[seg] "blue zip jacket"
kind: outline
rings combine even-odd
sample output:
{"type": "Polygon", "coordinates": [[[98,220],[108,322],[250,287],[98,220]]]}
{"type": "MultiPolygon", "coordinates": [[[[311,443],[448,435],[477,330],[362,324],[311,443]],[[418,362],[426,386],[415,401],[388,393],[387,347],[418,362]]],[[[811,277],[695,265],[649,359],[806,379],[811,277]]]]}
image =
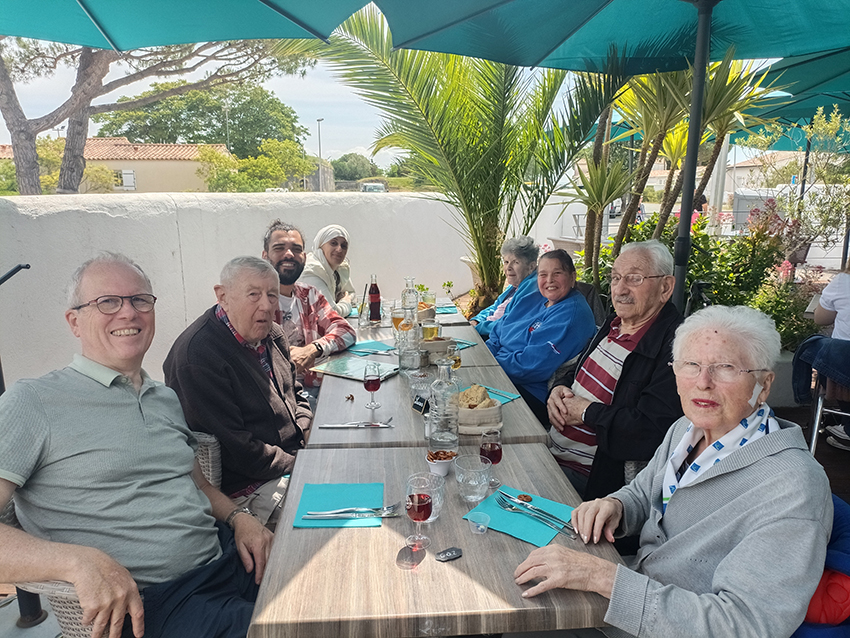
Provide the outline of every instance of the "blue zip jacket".
{"type": "Polygon", "coordinates": [[[543,403],[547,400],[547,382],[561,364],[579,354],[596,332],[594,317],[583,295],[574,288],[563,300],[550,307],[546,307],[546,298],[537,290],[525,295],[512,304],[510,315],[497,322],[486,344],[515,385],[522,386],[543,403]]]}
{"type": "Polygon", "coordinates": [[[517,287],[508,287],[496,300],[492,305],[484,309],[470,319],[478,322],[474,329],[486,340],[489,336],[494,326],[506,316],[518,299],[530,292],[537,291],[537,271],[536,269],[524,278],[517,287]],[[502,302],[511,295],[513,296],[508,305],[503,316],[499,319],[492,321],[488,320],[502,302]]]}

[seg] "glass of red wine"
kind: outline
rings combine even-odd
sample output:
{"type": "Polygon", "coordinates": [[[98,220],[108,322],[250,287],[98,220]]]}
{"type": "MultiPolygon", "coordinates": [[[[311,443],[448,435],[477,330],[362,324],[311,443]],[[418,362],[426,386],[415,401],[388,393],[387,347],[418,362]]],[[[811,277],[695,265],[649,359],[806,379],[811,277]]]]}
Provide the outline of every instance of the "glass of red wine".
{"type": "MultiPolygon", "coordinates": [[[[501,461],[502,455],[502,446],[500,432],[499,430],[488,430],[482,434],[480,446],[480,455],[490,460],[493,467],[501,461]]],[[[496,477],[492,475],[493,473],[491,469],[491,477],[488,484],[492,488],[497,488],[502,485],[501,481],[496,477]]]]}
{"type": "Polygon", "coordinates": [[[416,532],[406,538],[406,545],[415,551],[422,550],[430,546],[431,542],[429,538],[421,534],[421,523],[429,518],[432,512],[433,485],[427,476],[413,475],[407,479],[406,494],[406,510],[409,518],[416,523],[416,532]]]}
{"type": "Polygon", "coordinates": [[[371,393],[371,401],[364,406],[368,409],[376,409],[381,407],[381,404],[375,401],[374,394],[381,386],[381,380],[380,369],[378,363],[369,361],[366,365],[364,373],[364,388],[371,393]]]}

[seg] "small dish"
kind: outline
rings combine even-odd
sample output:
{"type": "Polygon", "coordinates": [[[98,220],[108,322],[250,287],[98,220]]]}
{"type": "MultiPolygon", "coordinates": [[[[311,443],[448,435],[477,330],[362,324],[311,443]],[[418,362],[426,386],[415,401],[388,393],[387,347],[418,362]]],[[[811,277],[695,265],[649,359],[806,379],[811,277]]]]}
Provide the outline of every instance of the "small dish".
{"type": "Polygon", "coordinates": [[[428,460],[426,456],[426,462],[428,463],[429,467],[431,473],[436,474],[440,476],[445,476],[447,475],[453,460],[453,459],[440,460],[434,461],[428,460]]]}

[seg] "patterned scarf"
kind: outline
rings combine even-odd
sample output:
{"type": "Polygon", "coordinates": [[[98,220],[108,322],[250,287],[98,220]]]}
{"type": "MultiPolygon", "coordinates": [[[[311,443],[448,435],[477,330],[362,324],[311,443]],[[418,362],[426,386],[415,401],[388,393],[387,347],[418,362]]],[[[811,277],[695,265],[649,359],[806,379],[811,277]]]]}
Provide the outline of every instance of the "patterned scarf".
{"type": "Polygon", "coordinates": [[[682,487],[691,483],[704,472],[740,447],[779,429],[779,425],[767,404],[762,404],[753,414],[743,419],[736,427],[709,446],[688,466],[686,458],[704,436],[704,431],[690,423],[667,463],[662,491],[662,513],[665,512],[671,497],[678,487],[682,487]]]}

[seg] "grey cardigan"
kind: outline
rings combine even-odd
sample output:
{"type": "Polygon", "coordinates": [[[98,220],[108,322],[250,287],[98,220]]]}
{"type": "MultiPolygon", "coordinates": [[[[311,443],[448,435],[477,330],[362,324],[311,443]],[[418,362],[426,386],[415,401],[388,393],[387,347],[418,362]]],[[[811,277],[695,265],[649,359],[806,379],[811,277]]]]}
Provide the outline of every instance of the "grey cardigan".
{"type": "Polygon", "coordinates": [[[683,417],[674,424],[650,462],[631,484],[610,495],[624,502],[624,519],[617,534],[640,534],[641,547],[633,570],[619,565],[605,621],[614,627],[601,630],[610,637],[639,636],[648,638],[711,637],[787,638],[799,627],[824,569],[826,547],[831,533],[833,510],[829,484],[822,467],[809,454],[799,426],[781,421],[781,429],[738,449],[692,483],[675,491],[663,519],[661,515],[661,489],[666,461],[685,432],[687,420],[683,417]]]}

